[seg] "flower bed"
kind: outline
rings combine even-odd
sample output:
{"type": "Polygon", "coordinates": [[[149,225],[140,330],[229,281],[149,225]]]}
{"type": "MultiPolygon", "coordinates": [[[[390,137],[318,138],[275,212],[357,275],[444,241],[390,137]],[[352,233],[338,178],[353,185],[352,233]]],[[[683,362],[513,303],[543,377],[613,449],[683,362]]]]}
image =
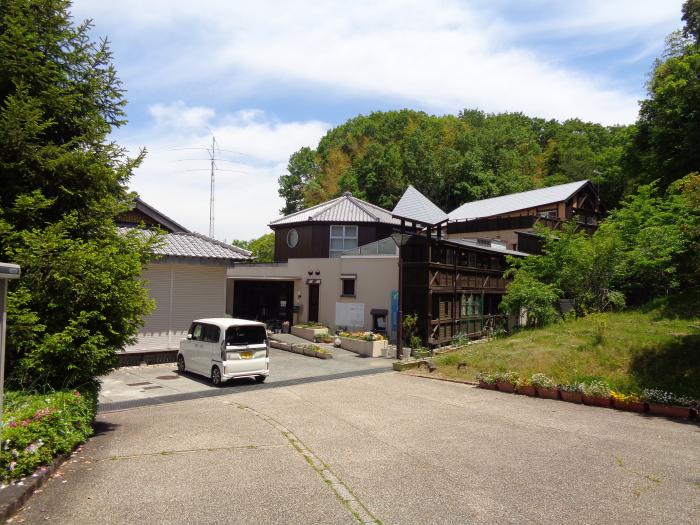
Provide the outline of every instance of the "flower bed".
{"type": "Polygon", "coordinates": [[[387,345],[387,341],[383,338],[374,340],[368,340],[340,335],[341,344],[341,348],[370,357],[380,357],[382,356],[387,345]]]}
{"type": "Polygon", "coordinates": [[[27,476],[43,465],[50,464],[56,456],[70,452],[79,444],[92,434],[92,424],[96,410],[96,400],[94,395],[71,392],[55,392],[45,395],[10,392],[6,393],[4,404],[3,425],[0,434],[0,480],[5,482],[27,476]]]}
{"type": "Polygon", "coordinates": [[[276,341],[272,341],[271,346],[278,349],[302,355],[305,355],[322,359],[330,359],[334,357],[331,351],[327,349],[314,344],[293,344],[276,341]]]}
{"type": "Polygon", "coordinates": [[[328,336],[328,328],[324,326],[320,325],[305,325],[292,325],[291,330],[292,335],[311,341],[315,341],[318,336],[328,336]]]}
{"type": "Polygon", "coordinates": [[[515,372],[480,372],[476,374],[479,387],[510,393],[516,392],[522,394],[550,399],[560,399],[564,401],[601,407],[612,407],[623,410],[641,413],[648,412],[655,415],[678,418],[691,419],[699,415],[700,401],[659,390],[651,389],[644,390],[643,394],[625,393],[611,390],[605,381],[595,380],[580,383],[556,385],[552,379],[541,373],[535,374],[529,379],[520,377],[515,372]]]}

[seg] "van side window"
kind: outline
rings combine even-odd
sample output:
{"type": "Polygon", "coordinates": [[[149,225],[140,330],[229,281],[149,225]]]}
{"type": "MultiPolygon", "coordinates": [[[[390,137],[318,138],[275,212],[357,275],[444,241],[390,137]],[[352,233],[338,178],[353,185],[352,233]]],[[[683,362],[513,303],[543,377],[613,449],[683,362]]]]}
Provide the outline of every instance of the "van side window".
{"type": "Polygon", "coordinates": [[[190,332],[192,335],[191,340],[200,341],[204,340],[203,339],[203,327],[202,325],[197,323],[198,324],[193,324],[190,330],[190,332]]]}
{"type": "Polygon", "coordinates": [[[213,325],[204,325],[204,332],[203,341],[210,343],[218,343],[220,336],[220,327],[213,325]]]}

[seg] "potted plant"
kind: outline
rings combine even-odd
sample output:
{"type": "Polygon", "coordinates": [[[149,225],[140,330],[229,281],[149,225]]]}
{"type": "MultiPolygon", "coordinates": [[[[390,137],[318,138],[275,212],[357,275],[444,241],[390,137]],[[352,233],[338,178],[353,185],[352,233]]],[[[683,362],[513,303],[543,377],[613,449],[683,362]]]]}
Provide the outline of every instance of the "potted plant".
{"type": "Polygon", "coordinates": [[[531,380],[527,378],[519,378],[516,382],[516,391],[518,394],[525,395],[532,397],[536,396],[537,391],[536,386],[532,384],[531,380]]]}
{"type": "Polygon", "coordinates": [[[564,401],[576,403],[582,403],[582,397],[581,386],[578,382],[573,384],[563,384],[559,385],[558,389],[560,393],[561,399],[564,401]]]}
{"type": "Polygon", "coordinates": [[[637,394],[625,394],[617,391],[611,390],[612,406],[617,409],[642,413],[646,412],[648,408],[642,397],[637,394]]]}
{"type": "Polygon", "coordinates": [[[649,413],[661,416],[688,419],[692,417],[693,413],[692,405],[694,404],[693,400],[682,396],[678,396],[672,393],[657,389],[645,389],[642,394],[648,403],[649,413]]]}
{"type": "Polygon", "coordinates": [[[595,380],[587,383],[582,383],[581,387],[583,404],[591,406],[610,407],[611,402],[610,391],[608,385],[604,382],[599,380],[595,380]]]}
{"type": "Polygon", "coordinates": [[[552,379],[542,373],[535,373],[531,379],[531,383],[536,387],[537,395],[542,398],[551,399],[559,399],[559,390],[552,379]]]}
{"type": "Polygon", "coordinates": [[[485,372],[480,372],[476,374],[476,378],[478,382],[478,387],[491,390],[496,390],[496,378],[493,374],[485,372]]]}
{"type": "Polygon", "coordinates": [[[502,392],[511,393],[515,392],[516,383],[519,378],[518,374],[513,372],[501,372],[496,374],[495,375],[496,379],[497,389],[502,392]]]}

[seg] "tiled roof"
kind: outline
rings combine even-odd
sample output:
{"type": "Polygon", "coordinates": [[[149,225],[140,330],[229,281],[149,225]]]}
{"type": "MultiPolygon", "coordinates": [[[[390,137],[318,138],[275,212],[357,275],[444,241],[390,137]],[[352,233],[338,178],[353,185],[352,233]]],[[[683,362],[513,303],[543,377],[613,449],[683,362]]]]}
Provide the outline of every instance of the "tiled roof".
{"type": "Polygon", "coordinates": [[[431,201],[410,184],[392,212],[393,216],[417,221],[423,224],[432,225],[438,224],[448,219],[447,215],[431,201]]]}
{"type": "Polygon", "coordinates": [[[389,211],[352,196],[348,191],[340,197],[312,207],[291,214],[271,222],[269,226],[307,222],[343,222],[360,223],[364,222],[396,224],[400,223],[389,211]]]}
{"type": "MultiPolygon", "coordinates": [[[[154,253],[164,256],[202,258],[234,260],[242,261],[251,259],[251,253],[241,248],[227,244],[200,234],[194,233],[179,233],[168,233],[163,236],[163,242],[154,248],[154,253]]],[[[121,228],[122,231],[132,230],[134,228],[121,228]]]]}
{"type": "Polygon", "coordinates": [[[575,182],[534,190],[466,203],[449,213],[449,220],[468,220],[493,216],[562,201],[566,200],[590,181],[584,180],[575,182]]]}

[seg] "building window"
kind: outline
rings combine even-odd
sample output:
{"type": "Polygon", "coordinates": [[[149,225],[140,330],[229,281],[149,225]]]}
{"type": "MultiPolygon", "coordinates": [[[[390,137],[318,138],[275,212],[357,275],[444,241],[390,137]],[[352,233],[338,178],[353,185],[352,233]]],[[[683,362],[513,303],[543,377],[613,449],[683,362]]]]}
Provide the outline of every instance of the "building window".
{"type": "Polygon", "coordinates": [[[332,258],[338,257],[345,251],[359,247],[358,246],[358,226],[350,226],[334,225],[330,227],[330,242],[329,257],[332,258]]]}
{"type": "Polygon", "coordinates": [[[347,276],[341,276],[342,289],[341,294],[343,296],[355,297],[356,293],[355,294],[356,275],[349,275],[347,276]]]}
{"type": "Polygon", "coordinates": [[[290,248],[295,248],[298,243],[299,239],[299,237],[298,233],[296,229],[290,229],[287,234],[286,238],[287,246],[290,248]]]}

